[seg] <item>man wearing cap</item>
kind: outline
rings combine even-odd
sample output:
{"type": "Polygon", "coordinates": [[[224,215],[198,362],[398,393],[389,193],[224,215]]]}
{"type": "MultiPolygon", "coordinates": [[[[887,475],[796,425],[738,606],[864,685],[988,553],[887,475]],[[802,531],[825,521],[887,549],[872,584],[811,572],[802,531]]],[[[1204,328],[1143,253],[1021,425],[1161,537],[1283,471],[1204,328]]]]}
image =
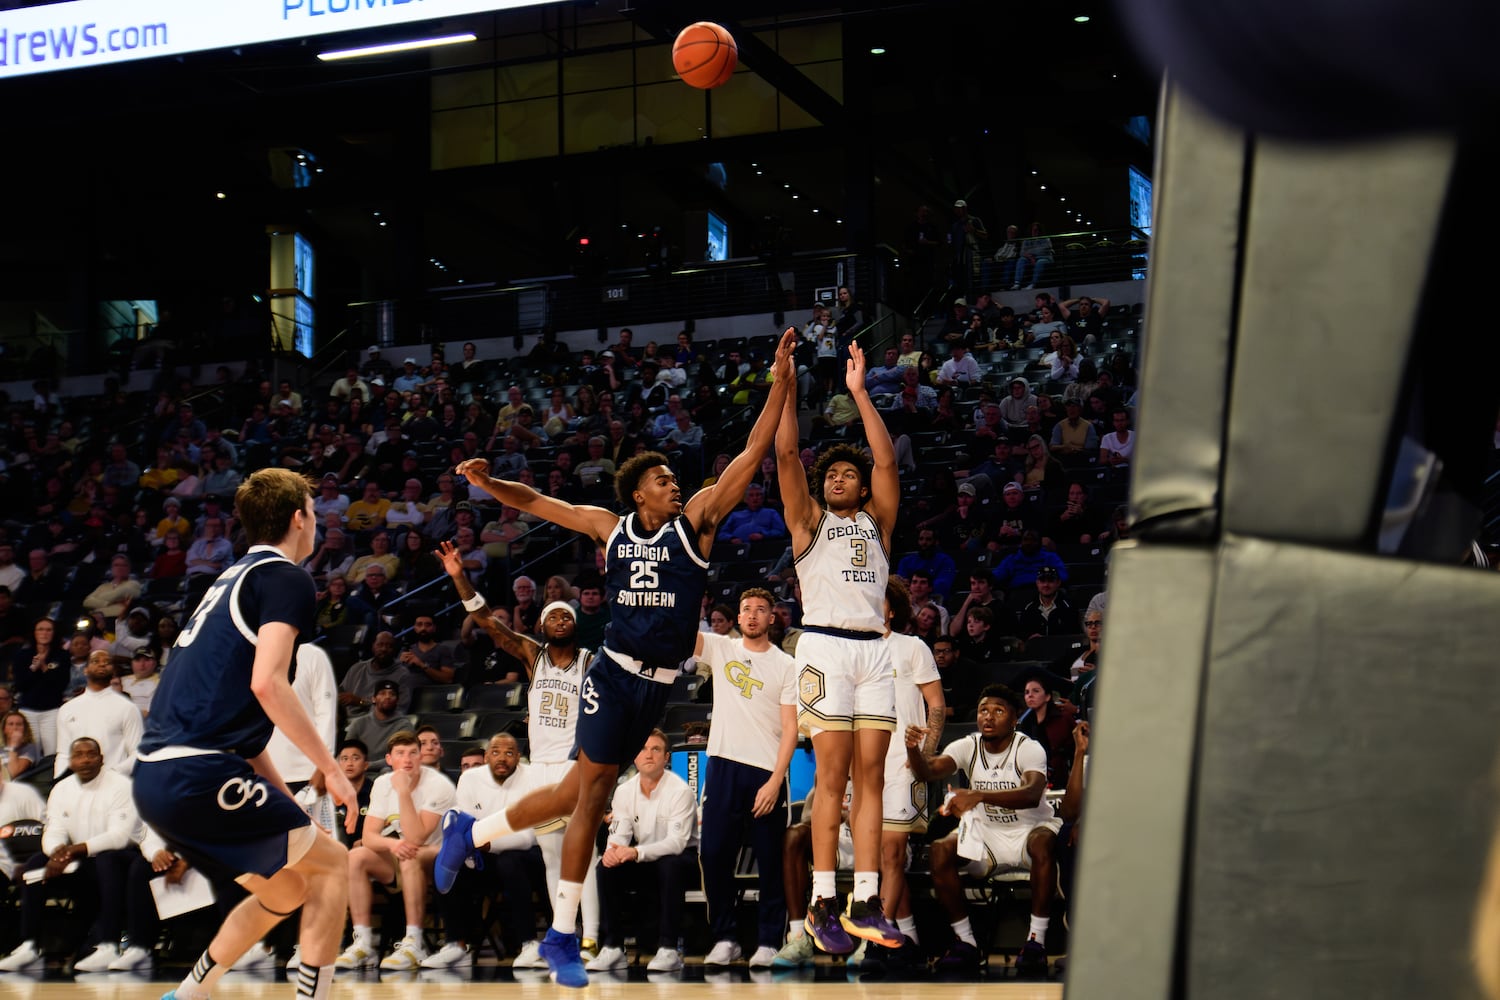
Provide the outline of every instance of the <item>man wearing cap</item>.
{"type": "Polygon", "coordinates": [[[1060,593],[1061,578],[1057,569],[1049,564],[1037,568],[1035,580],[1036,597],[1027,603],[1019,616],[1020,636],[1026,639],[1042,636],[1075,634],[1077,630],[1075,610],[1069,601],[1060,593]]]}
{"type": "Polygon", "coordinates": [[[160,680],[159,668],[160,654],[155,643],[149,643],[133,651],[131,662],[131,673],[118,680],[119,691],[128,697],[143,719],[149,715],[150,706],[160,680]]]}
{"type": "MultiPolygon", "coordinates": [[[[528,734],[531,788],[560,782],[569,769],[580,708],[579,700],[583,675],[593,652],[577,645],[577,612],[565,601],[553,601],[544,607],[538,618],[541,641],[509,627],[485,607],[470,616],[487,633],[497,648],[525,665],[528,688],[528,734]]],[[[537,827],[549,894],[554,894],[561,875],[562,845],[566,822],[560,821],[537,827]]],[[[581,899],[583,939],[598,939],[600,923],[596,868],[591,860],[581,899]]],[[[458,551],[449,543],[443,543],[438,553],[456,588],[463,571],[458,551]]],[[[523,967],[546,967],[532,943],[515,963],[523,967]]]]}
{"type": "Polygon", "coordinates": [[[137,605],[129,610],[123,620],[123,628],[120,619],[116,619],[116,637],[109,649],[114,665],[119,668],[127,668],[135,651],[152,642],[152,615],[146,607],[137,605]]]}
{"type": "MultiPolygon", "coordinates": [[[[115,676],[113,659],[108,652],[95,651],[89,656],[85,670],[86,686],[84,693],[66,703],[57,711],[57,746],[72,746],[74,740],[87,736],[97,741],[103,754],[105,768],[129,777],[134,768],[137,747],[143,734],[143,717],[129,699],[123,697],[110,686],[115,676]]],[[[60,778],[69,768],[69,757],[58,753],[54,766],[54,778],[60,778]]]]}
{"type": "Polygon", "coordinates": [[[388,382],[392,373],[391,363],[382,357],[379,346],[371,344],[366,351],[366,359],[360,372],[367,378],[374,378],[378,377],[388,382]]]}
{"type": "Polygon", "coordinates": [[[403,359],[403,369],[390,384],[397,392],[411,392],[419,388],[423,384],[424,379],[420,372],[415,357],[408,356],[403,359]]]}
{"type": "Polygon", "coordinates": [[[398,710],[398,701],[401,691],[400,684],[393,680],[384,680],[375,684],[370,700],[370,712],[354,717],[348,724],[345,735],[347,739],[357,739],[369,745],[384,746],[391,736],[404,729],[410,729],[412,725],[410,717],[405,713],[398,710]]]}
{"type": "Polygon", "coordinates": [[[155,545],[163,544],[167,534],[175,530],[181,538],[190,538],[194,533],[194,525],[181,515],[181,502],[176,496],[168,496],[163,501],[163,517],[156,523],[151,541],[155,545]]]}
{"type": "Polygon", "coordinates": [[[1066,566],[1056,554],[1042,547],[1040,533],[1033,529],[1027,529],[1022,534],[1019,550],[1004,558],[995,571],[996,582],[1005,589],[1030,586],[1037,581],[1037,572],[1044,566],[1049,566],[1058,572],[1060,580],[1065,582],[1067,578],[1066,566]]]}
{"type": "Polygon", "coordinates": [[[131,601],[141,594],[141,584],[131,578],[131,565],[128,557],[118,553],[111,560],[109,578],[88,594],[83,601],[84,608],[90,611],[97,611],[109,618],[117,617],[131,601]]]}
{"type": "Polygon", "coordinates": [[[938,377],[938,384],[946,386],[957,386],[977,384],[981,379],[981,372],[977,362],[968,351],[968,346],[960,339],[951,345],[951,355],[941,366],[938,377]]]}

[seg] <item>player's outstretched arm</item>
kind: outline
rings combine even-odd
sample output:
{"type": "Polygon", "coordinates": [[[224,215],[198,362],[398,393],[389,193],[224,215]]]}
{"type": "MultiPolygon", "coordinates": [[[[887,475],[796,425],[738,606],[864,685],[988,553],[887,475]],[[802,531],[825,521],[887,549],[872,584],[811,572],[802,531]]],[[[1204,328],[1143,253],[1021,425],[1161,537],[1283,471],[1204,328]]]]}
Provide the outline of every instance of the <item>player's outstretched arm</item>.
{"type": "Polygon", "coordinates": [[[437,554],[454,585],[460,599],[468,609],[475,601],[483,602],[482,606],[470,609],[470,616],[474,622],[486,631],[499,648],[525,664],[529,680],[535,655],[542,649],[539,643],[531,637],[515,632],[492,616],[487,602],[472,585],[463,569],[462,555],[450,541],[443,541],[438,545],[437,554]]]}
{"type": "Polygon", "coordinates": [[[942,780],[956,773],[958,769],[957,764],[951,757],[944,755],[932,755],[926,752],[925,747],[928,741],[928,732],[925,728],[910,724],[905,731],[904,738],[908,761],[912,769],[913,775],[920,781],[942,780]]]}
{"type": "Polygon", "coordinates": [[[692,498],[685,511],[701,537],[707,537],[711,543],[714,528],[737,506],[761,461],[770,446],[788,396],[795,398],[795,372],[791,362],[796,342],[796,328],[787,328],[777,345],[772,371],[774,378],[768,399],[753,425],[743,451],[735,457],[713,485],[702,490],[692,498]]]}
{"type": "Polygon", "coordinates": [[[806,471],[801,465],[799,445],[799,430],[796,395],[792,392],[785,401],[775,440],[775,451],[784,519],[788,527],[794,553],[799,554],[807,548],[822,510],[809,494],[806,471]]]}
{"type": "Polygon", "coordinates": [[[540,493],[522,483],[496,479],[489,475],[489,466],[486,459],[475,458],[464,461],[456,467],[455,472],[502,503],[514,507],[591,538],[600,546],[604,545],[619,520],[615,514],[603,508],[590,505],[573,505],[540,493]]]}
{"type": "Polygon", "coordinates": [[[867,508],[879,525],[885,547],[889,552],[899,509],[900,493],[899,473],[894,446],[888,430],[865,387],[866,361],[862,350],[856,342],[849,345],[850,358],[846,364],[846,386],[860,413],[866,439],[870,446],[873,465],[870,495],[867,508]]]}

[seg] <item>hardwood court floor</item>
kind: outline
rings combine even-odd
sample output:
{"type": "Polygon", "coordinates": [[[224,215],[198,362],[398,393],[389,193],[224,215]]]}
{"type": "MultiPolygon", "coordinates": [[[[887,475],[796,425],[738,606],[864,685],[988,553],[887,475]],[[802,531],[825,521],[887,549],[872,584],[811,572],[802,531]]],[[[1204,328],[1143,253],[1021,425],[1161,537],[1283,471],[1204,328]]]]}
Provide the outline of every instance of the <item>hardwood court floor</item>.
{"type": "MultiPolygon", "coordinates": [[[[626,1000],[722,1000],[731,989],[736,1000],[902,1000],[941,988],[947,1000],[1060,1000],[1064,992],[1061,982],[1030,983],[1005,980],[968,983],[846,981],[831,967],[780,977],[758,972],[753,981],[743,966],[705,977],[701,966],[690,965],[679,974],[646,974],[635,968],[628,977],[597,974],[583,997],[603,995],[626,1000]]],[[[482,996],[493,996],[497,986],[520,997],[551,1000],[579,994],[553,985],[542,972],[512,977],[509,971],[480,967],[472,978],[451,973],[412,973],[340,977],[333,987],[332,1000],[478,1000],[482,996]]],[[[157,1000],[180,981],[182,970],[169,977],[164,972],[154,976],[122,974],[86,974],[70,979],[52,971],[44,978],[0,974],[0,998],[7,1000],[157,1000]]],[[[290,997],[292,989],[279,977],[230,973],[219,985],[214,1000],[255,1000],[290,997]]]]}

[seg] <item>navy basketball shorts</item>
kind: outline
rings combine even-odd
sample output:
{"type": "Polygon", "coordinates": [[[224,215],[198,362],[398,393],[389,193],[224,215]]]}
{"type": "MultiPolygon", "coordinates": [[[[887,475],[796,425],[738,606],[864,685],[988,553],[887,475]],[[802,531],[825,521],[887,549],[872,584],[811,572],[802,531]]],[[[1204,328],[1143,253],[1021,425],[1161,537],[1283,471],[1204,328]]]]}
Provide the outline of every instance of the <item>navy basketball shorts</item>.
{"type": "Polygon", "coordinates": [[[580,694],[580,716],[577,724],[575,750],[582,750],[594,763],[624,765],[632,763],[654,728],[658,726],[671,693],[672,685],[628,671],[602,650],[595,655],[583,679],[580,694]]]}
{"type": "Polygon", "coordinates": [[[205,754],[152,762],[138,761],[133,777],[134,797],[140,816],[195,867],[237,878],[248,873],[269,878],[287,865],[288,834],[310,825],[311,820],[298,804],[262,779],[243,758],[232,754],[205,754]]]}

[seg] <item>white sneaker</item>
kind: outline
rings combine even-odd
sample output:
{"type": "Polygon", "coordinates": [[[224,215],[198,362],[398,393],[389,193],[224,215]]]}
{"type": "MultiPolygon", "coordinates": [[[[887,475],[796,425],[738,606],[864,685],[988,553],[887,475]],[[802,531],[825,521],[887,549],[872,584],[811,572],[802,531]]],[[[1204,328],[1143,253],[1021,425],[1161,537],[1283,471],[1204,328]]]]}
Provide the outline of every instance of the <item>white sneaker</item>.
{"type": "Polygon", "coordinates": [[[28,940],[23,942],[7,956],[0,960],[0,972],[19,972],[37,966],[45,965],[45,957],[37,948],[35,941],[28,940]]]}
{"type": "Polygon", "coordinates": [[[512,969],[545,969],[549,966],[539,953],[539,942],[533,938],[524,943],[512,964],[512,969]]]}
{"type": "Polygon", "coordinates": [[[354,970],[367,968],[373,966],[376,962],[376,955],[370,943],[356,938],[345,950],[336,957],[334,964],[335,970],[354,970]]]}
{"type": "Polygon", "coordinates": [[[79,960],[74,963],[74,971],[87,973],[108,971],[112,962],[120,956],[117,945],[110,943],[100,943],[91,954],[79,960]]]}
{"type": "Polygon", "coordinates": [[[231,967],[231,971],[247,971],[273,967],[275,962],[275,955],[273,950],[261,940],[253,944],[231,967]]]}
{"type": "Polygon", "coordinates": [[[387,971],[404,971],[418,968],[427,956],[420,941],[409,936],[403,938],[395,947],[390,954],[380,961],[380,969],[387,971]]]}
{"type": "Polygon", "coordinates": [[[674,948],[660,947],[647,966],[647,971],[652,972],[674,972],[683,968],[683,961],[681,953],[674,948]]]}
{"type": "Polygon", "coordinates": [[[115,959],[108,966],[108,971],[133,971],[144,968],[149,970],[153,961],[152,952],[144,947],[132,945],[128,947],[115,959]]]}
{"type": "Polygon", "coordinates": [[[726,966],[742,958],[742,949],[736,942],[729,940],[721,940],[716,943],[704,959],[704,964],[710,966],[726,966]]]}
{"type": "Polygon", "coordinates": [[[472,965],[473,959],[472,953],[467,946],[456,942],[448,942],[437,952],[432,954],[421,960],[420,964],[423,969],[445,969],[463,965],[472,965]]]}
{"type": "Polygon", "coordinates": [[[597,956],[600,947],[599,943],[595,938],[587,937],[583,937],[580,942],[580,958],[586,963],[593,960],[597,956]]]}
{"type": "Polygon", "coordinates": [[[774,948],[762,944],[753,954],[749,960],[749,968],[754,969],[771,968],[778,951],[774,948]]]}
{"type": "Polygon", "coordinates": [[[286,965],[286,971],[289,978],[296,975],[301,963],[300,943],[294,949],[294,950],[286,965]]]}
{"type": "Polygon", "coordinates": [[[585,967],[586,971],[595,972],[622,970],[628,966],[628,959],[622,948],[611,946],[603,946],[595,957],[586,963],[585,967]]]}

